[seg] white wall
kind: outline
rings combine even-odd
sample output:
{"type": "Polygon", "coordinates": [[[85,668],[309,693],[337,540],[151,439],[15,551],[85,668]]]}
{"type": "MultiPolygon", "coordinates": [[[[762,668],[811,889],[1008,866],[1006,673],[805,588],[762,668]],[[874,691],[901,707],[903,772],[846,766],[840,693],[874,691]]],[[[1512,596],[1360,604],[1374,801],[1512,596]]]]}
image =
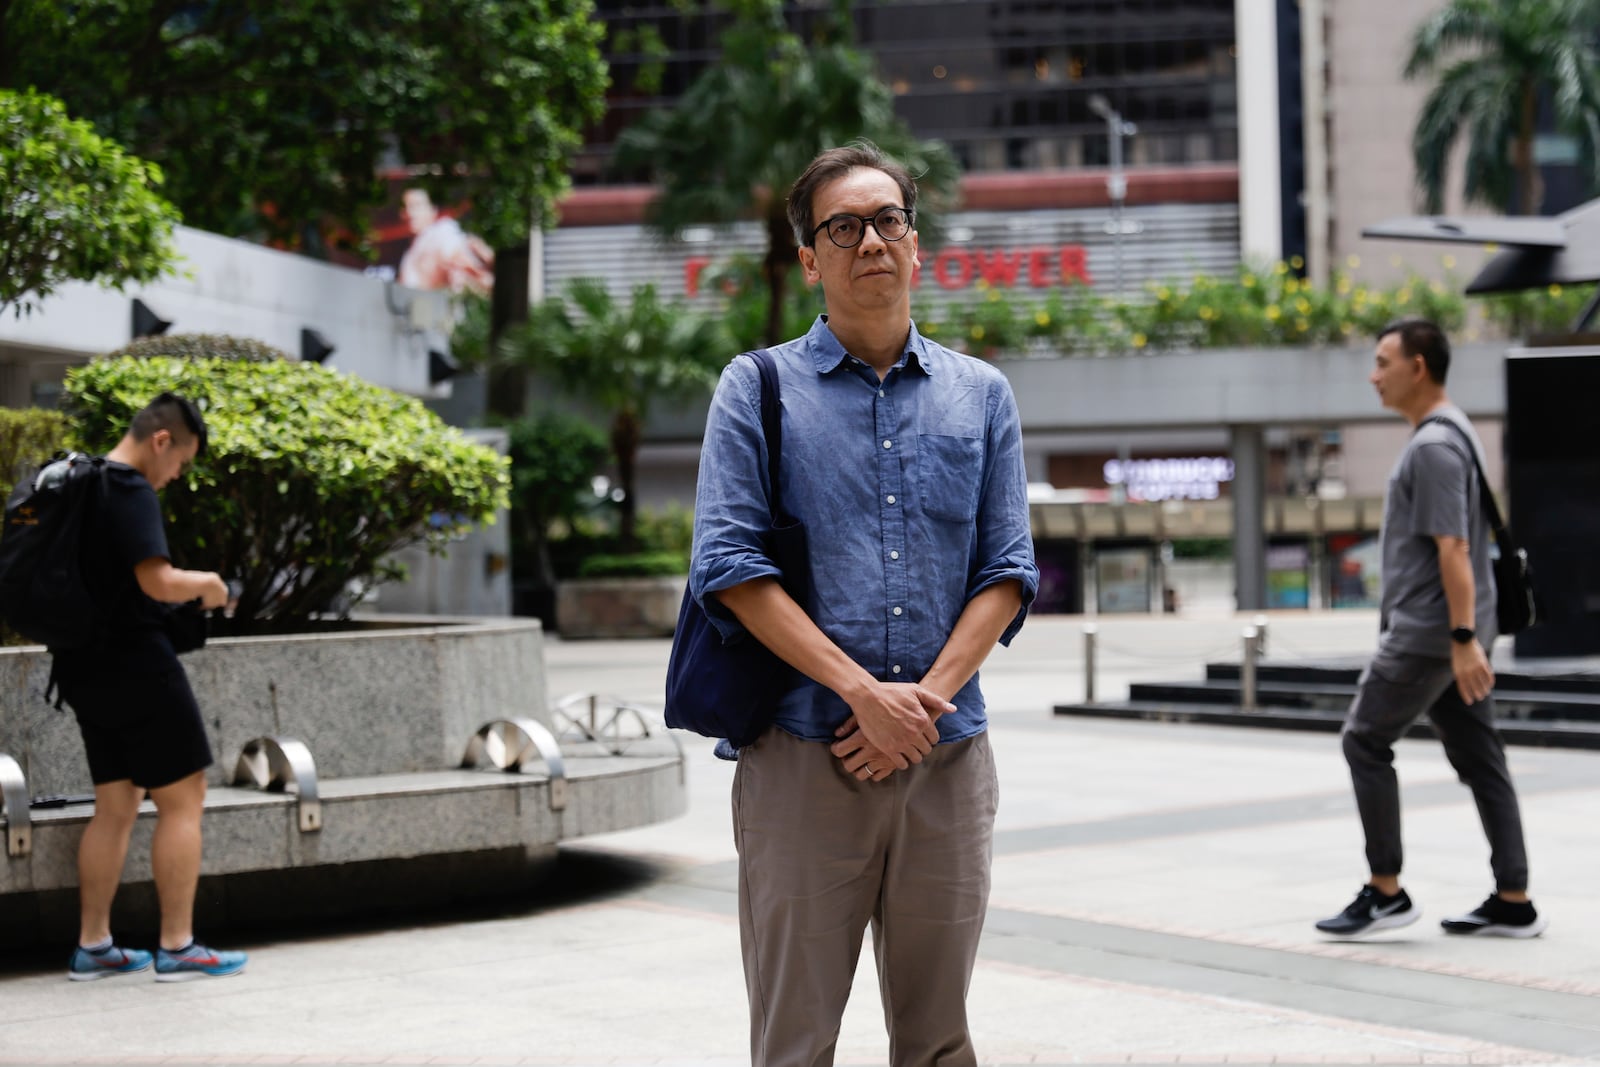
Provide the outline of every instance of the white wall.
{"type": "MultiPolygon", "coordinates": [[[[407,290],[354,270],[180,226],[175,240],[183,261],[178,273],[148,285],[130,287],[120,293],[82,282],[65,285],[26,317],[0,317],[0,363],[21,367],[78,362],[120,347],[131,339],[131,305],[136,296],[172,325],[168,333],[223,333],[260,339],[299,359],[301,328],[313,328],[336,347],[326,366],[414,396],[448,396],[448,382],[431,387],[428,380],[428,329],[448,331],[451,313],[447,295],[407,290]]],[[[6,403],[26,403],[26,396],[8,395],[6,403]]],[[[13,375],[20,380],[31,376],[25,370],[13,375]]]]}

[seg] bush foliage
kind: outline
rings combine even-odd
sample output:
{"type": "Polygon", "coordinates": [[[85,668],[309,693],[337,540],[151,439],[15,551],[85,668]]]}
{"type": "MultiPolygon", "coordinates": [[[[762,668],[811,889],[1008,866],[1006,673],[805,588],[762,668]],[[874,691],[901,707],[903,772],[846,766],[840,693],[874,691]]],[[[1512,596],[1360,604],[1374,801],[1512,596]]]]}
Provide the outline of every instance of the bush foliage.
{"type": "Polygon", "coordinates": [[[41,465],[56,452],[70,447],[69,423],[60,412],[41,409],[20,409],[0,408],[0,499],[8,498],[15,484],[24,473],[41,465]]]}
{"type": "Polygon", "coordinates": [[[178,257],[172,234],[180,216],[156,191],[162,180],[160,169],[125,152],[120,145],[97,134],[91,123],[70,118],[62,102],[41,92],[0,89],[0,251],[0,311],[10,308],[20,317],[69,280],[96,282],[113,288],[156,279],[177,265],[178,257]]]}
{"type": "Polygon", "coordinates": [[[162,494],[173,560],[178,566],[214,570],[244,586],[231,633],[260,633],[288,631],[332,610],[350,582],[368,585],[399,575],[384,559],[396,550],[420,542],[437,551],[473,522],[488,521],[509,502],[507,464],[491,449],[470,443],[415,400],[309,362],[160,357],[104,359],[69,372],[65,397],[85,446],[97,452],[113,448],[136,410],[165,389],[193,399],[204,411],[210,433],[210,450],[162,494]]]}
{"type": "Polygon", "coordinates": [[[123,347],[100,357],[104,359],[131,358],[144,359],[165,356],[181,359],[218,359],[248,362],[271,362],[288,358],[282,350],[255,338],[193,333],[138,338],[123,347]]]}

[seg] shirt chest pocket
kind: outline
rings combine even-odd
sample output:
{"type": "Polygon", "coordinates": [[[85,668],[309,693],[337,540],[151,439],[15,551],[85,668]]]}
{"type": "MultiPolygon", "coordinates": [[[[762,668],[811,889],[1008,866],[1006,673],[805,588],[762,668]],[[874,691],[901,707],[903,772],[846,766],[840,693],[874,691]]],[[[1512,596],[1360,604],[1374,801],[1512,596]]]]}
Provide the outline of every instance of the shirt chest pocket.
{"type": "Polygon", "coordinates": [[[978,434],[966,435],[922,433],[918,440],[918,482],[923,511],[931,517],[945,521],[971,523],[977,515],[983,471],[983,440],[978,434]]]}

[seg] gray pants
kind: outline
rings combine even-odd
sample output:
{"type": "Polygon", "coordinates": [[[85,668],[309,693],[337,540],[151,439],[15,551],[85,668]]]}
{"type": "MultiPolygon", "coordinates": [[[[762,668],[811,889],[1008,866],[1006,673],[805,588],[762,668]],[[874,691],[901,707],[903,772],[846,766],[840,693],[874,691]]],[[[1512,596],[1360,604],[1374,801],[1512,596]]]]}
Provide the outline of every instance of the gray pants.
{"type": "Polygon", "coordinates": [[[831,1065],[866,926],[870,921],[893,1067],[972,1067],[976,1062],[965,1006],[989,894],[993,827],[999,791],[987,735],[936,746],[924,762],[881,782],[858,782],[823,743],[803,741],[775,728],[740,753],[733,789],[734,828],[739,855],[740,928],[751,1013],[752,1067],[827,1067],[831,1065]]]}
{"type": "Polygon", "coordinates": [[[1503,741],[1494,727],[1492,697],[1470,706],[1462,701],[1449,660],[1400,652],[1382,646],[1362,676],[1343,729],[1342,741],[1364,830],[1369,871],[1375,875],[1399,875],[1402,865],[1399,785],[1393,767],[1393,744],[1426,711],[1460,780],[1471,789],[1491,851],[1491,865],[1498,891],[1525,891],[1528,883],[1528,869],[1518,799],[1507,767],[1503,741]]]}

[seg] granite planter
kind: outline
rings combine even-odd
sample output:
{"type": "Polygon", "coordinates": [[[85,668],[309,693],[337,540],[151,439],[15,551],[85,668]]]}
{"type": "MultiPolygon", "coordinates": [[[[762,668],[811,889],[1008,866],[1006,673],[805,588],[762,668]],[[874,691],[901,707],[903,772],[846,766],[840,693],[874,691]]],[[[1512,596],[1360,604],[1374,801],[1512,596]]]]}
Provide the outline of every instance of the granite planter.
{"type": "MultiPolygon", "coordinates": [[[[334,632],[264,637],[220,638],[183,658],[211,737],[216,761],[207,776],[212,786],[229,783],[242,745],[263,735],[287,735],[306,743],[323,779],[448,769],[459,766],[468,738],[488,719],[527,716],[549,725],[540,623],[536,619],[451,619],[387,616],[334,632]]],[[[0,751],[20,762],[33,795],[92,793],[80,737],[70,711],[58,711],[44,700],[51,659],[42,647],[0,648],[0,751]]]]}

